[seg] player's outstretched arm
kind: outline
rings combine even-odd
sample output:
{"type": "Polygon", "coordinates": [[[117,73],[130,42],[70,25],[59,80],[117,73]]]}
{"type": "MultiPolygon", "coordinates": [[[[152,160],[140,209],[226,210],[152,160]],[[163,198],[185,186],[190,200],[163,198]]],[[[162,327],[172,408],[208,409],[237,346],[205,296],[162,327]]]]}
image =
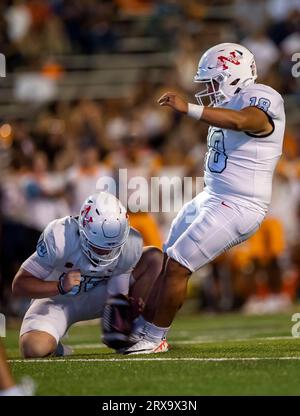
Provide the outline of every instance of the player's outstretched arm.
{"type": "Polygon", "coordinates": [[[159,98],[158,103],[162,106],[168,106],[181,113],[185,114],[202,121],[212,126],[239,131],[244,131],[256,134],[267,134],[271,132],[273,128],[267,116],[263,111],[256,107],[247,107],[241,110],[234,110],[214,107],[214,108],[197,105],[188,103],[182,98],[176,94],[169,91],[159,98]]]}

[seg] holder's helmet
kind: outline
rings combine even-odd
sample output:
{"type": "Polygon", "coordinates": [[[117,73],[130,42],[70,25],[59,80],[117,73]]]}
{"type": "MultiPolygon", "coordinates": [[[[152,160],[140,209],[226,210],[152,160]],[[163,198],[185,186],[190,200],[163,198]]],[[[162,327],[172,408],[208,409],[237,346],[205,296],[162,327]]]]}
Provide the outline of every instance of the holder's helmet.
{"type": "Polygon", "coordinates": [[[79,230],[82,249],[84,253],[94,265],[105,264],[110,263],[117,259],[121,253],[122,247],[127,240],[130,228],[126,210],[119,200],[109,193],[103,192],[98,192],[91,195],[86,199],[81,208],[78,222],[79,224],[79,230]]]}

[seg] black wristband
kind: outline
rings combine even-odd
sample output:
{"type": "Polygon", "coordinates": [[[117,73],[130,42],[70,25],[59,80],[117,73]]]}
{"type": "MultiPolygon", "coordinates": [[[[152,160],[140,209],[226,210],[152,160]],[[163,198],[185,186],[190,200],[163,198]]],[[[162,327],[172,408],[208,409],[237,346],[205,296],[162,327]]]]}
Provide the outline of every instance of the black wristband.
{"type": "Polygon", "coordinates": [[[57,287],[60,294],[63,295],[67,294],[69,292],[66,292],[63,288],[62,283],[62,279],[60,279],[57,284],[57,287]]]}

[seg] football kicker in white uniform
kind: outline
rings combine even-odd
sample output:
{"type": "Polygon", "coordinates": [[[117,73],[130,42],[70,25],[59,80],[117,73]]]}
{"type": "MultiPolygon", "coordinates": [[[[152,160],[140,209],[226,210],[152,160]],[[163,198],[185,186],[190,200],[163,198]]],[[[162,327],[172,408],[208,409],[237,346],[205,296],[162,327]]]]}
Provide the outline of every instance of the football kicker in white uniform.
{"type": "Polygon", "coordinates": [[[203,85],[204,89],[195,95],[200,105],[188,103],[175,93],[169,92],[163,95],[158,101],[160,105],[170,107],[177,111],[209,124],[207,141],[208,149],[205,160],[204,191],[183,207],[173,222],[164,248],[167,258],[162,287],[157,294],[157,309],[154,317],[145,309],[143,314],[135,322],[135,336],[141,338],[136,344],[126,350],[126,354],[151,353],[155,351],[166,351],[168,348],[165,336],[176,313],[184,301],[187,283],[190,273],[200,268],[231,247],[249,238],[258,229],[266,214],[271,198],[273,173],[282,151],[285,123],[284,103],[280,94],[272,88],[255,82],[257,77],[255,61],[251,52],[240,44],[224,43],[209,49],[201,58],[194,81],[203,85]]]}
{"type": "MultiPolygon", "coordinates": [[[[151,263],[154,267],[159,250],[154,248],[143,251],[143,243],[141,235],[129,225],[126,210],[112,194],[100,192],[92,195],[84,202],[79,217],[66,217],[51,222],[43,232],[37,244],[36,252],[23,263],[13,282],[13,294],[34,298],[23,320],[20,332],[21,353],[26,357],[43,357],[51,354],[63,355],[67,353],[66,348],[59,342],[69,327],[76,322],[101,317],[108,296],[128,295],[130,286],[134,284],[136,277],[134,273],[137,262],[146,261],[153,250],[157,253],[151,257],[151,263]]],[[[157,276],[161,266],[160,262],[157,271],[157,276]]]]}

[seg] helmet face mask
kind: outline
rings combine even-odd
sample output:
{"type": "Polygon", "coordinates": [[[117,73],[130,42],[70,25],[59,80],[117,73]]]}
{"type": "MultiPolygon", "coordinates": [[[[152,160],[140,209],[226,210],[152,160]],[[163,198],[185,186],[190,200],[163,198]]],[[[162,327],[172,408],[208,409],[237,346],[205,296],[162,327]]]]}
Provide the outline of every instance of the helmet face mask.
{"type": "Polygon", "coordinates": [[[202,85],[203,83],[204,89],[195,94],[197,100],[200,105],[205,105],[204,99],[208,99],[208,107],[216,105],[220,105],[224,101],[225,97],[222,91],[221,85],[225,77],[222,73],[218,77],[201,80],[196,80],[194,81],[202,85]]]}
{"type": "Polygon", "coordinates": [[[200,105],[204,105],[204,97],[208,98],[209,102],[208,106],[221,105],[227,102],[239,91],[248,85],[255,82],[257,76],[256,71],[256,67],[253,54],[248,49],[241,45],[229,43],[224,43],[215,46],[206,51],[199,61],[197,73],[194,79],[195,82],[205,84],[206,88],[198,92],[195,96],[200,105]]]}
{"type": "Polygon", "coordinates": [[[122,251],[122,246],[110,250],[95,246],[89,242],[87,237],[84,232],[80,231],[80,236],[82,249],[84,253],[89,259],[91,263],[95,266],[101,265],[106,265],[110,264],[116,260],[120,255],[122,251]],[[103,253],[96,252],[102,250],[103,253]],[[108,253],[104,253],[105,250],[108,253]]]}
{"type": "Polygon", "coordinates": [[[80,239],[82,251],[88,258],[92,264],[96,266],[103,265],[107,265],[115,261],[122,253],[122,249],[128,238],[130,228],[126,211],[122,204],[111,194],[104,192],[98,192],[88,197],[81,208],[78,222],[80,239]]]}

